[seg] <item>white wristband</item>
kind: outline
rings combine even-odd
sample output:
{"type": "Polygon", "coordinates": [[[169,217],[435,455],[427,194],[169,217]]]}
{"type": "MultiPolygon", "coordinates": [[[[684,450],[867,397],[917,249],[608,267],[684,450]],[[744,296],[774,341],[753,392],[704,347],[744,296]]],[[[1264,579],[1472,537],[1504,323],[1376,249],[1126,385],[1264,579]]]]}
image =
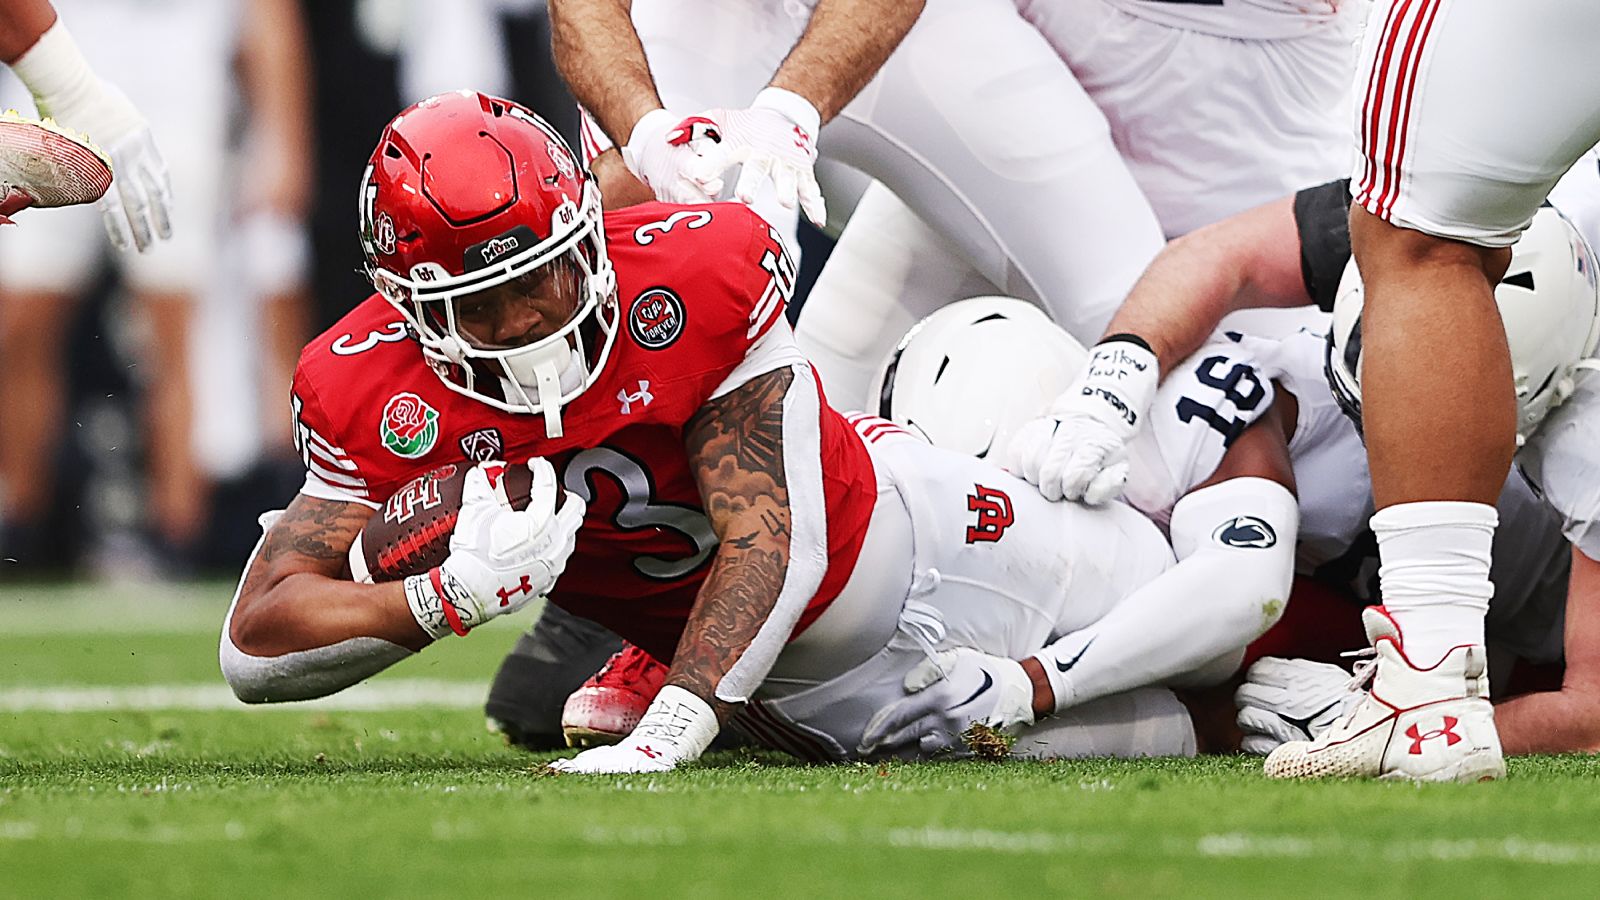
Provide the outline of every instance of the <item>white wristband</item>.
{"type": "Polygon", "coordinates": [[[55,109],[93,85],[94,74],[59,16],[56,22],[39,37],[35,44],[12,64],[13,71],[33,95],[42,115],[52,115],[55,109]]]}
{"type": "Polygon", "coordinates": [[[768,87],[758,93],[751,104],[751,109],[760,108],[771,109],[780,113],[805,131],[814,141],[821,126],[820,113],[808,99],[797,93],[782,88],[768,87]]]}
{"type": "Polygon", "coordinates": [[[408,606],[419,627],[435,641],[454,632],[444,608],[449,601],[432,585],[430,573],[408,576],[403,583],[408,606]]]}
{"type": "Polygon", "coordinates": [[[658,740],[674,745],[676,753],[676,761],[688,761],[696,759],[704,753],[720,729],[715,713],[707,702],[691,692],[673,685],[667,685],[660,690],[629,737],[629,742],[636,743],[642,740],[658,740]]]}

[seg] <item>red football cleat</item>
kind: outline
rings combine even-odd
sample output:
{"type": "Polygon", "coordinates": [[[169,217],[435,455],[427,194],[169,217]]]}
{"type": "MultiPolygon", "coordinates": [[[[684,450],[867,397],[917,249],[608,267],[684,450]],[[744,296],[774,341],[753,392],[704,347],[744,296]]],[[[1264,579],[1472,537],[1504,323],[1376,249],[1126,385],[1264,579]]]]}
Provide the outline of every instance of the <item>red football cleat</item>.
{"type": "Polygon", "coordinates": [[[626,643],[600,670],[569,696],[564,706],[561,726],[568,747],[587,747],[615,744],[632,732],[664,683],[668,669],[643,650],[626,643]]]}

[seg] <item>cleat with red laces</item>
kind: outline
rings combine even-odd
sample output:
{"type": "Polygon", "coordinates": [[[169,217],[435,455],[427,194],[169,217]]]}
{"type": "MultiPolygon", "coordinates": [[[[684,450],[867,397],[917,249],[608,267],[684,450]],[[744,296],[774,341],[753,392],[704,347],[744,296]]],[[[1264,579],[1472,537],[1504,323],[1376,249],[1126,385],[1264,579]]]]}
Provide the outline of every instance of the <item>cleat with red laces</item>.
{"type": "Polygon", "coordinates": [[[1506,770],[1489,697],[1484,645],[1457,646],[1430,668],[1417,668],[1405,654],[1399,628],[1382,607],[1368,607],[1362,617],[1375,658],[1358,669],[1358,678],[1373,680],[1364,698],[1314,740],[1289,742],[1275,749],[1264,762],[1265,775],[1275,778],[1363,777],[1399,780],[1476,782],[1504,778],[1506,770]]]}
{"type": "Polygon", "coordinates": [[[643,650],[626,643],[600,670],[569,696],[563,708],[561,726],[567,745],[579,748],[615,744],[632,732],[664,683],[668,669],[643,650]]]}

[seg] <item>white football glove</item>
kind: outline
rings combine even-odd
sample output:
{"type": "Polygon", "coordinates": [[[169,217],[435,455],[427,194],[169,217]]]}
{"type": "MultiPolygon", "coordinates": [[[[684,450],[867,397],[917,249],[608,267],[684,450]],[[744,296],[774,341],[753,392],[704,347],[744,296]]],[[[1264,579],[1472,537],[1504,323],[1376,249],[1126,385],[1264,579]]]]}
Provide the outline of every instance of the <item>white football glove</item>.
{"type": "Polygon", "coordinates": [[[549,764],[549,768],[557,772],[573,774],[624,774],[665,772],[700,757],[720,730],[714,711],[707,702],[683,688],[668,684],[662,688],[633,731],[616,745],[591,748],[571,758],[557,760],[549,764]]]}
{"type": "Polygon", "coordinates": [[[1090,504],[1103,504],[1119,495],[1128,477],[1127,445],[1138,432],[1159,385],[1157,358],[1147,347],[1119,336],[1101,342],[1096,346],[1082,375],[1056,400],[1044,419],[1032,421],[1019,430],[1005,451],[1006,468],[1037,486],[1045,497],[1052,500],[1081,500],[1090,504]]]}
{"type": "Polygon", "coordinates": [[[527,462],[533,476],[529,505],[523,510],[512,509],[501,475],[508,464],[500,462],[481,463],[468,472],[463,486],[462,505],[450,542],[450,553],[443,563],[426,574],[408,577],[405,581],[406,598],[419,625],[436,638],[452,632],[462,634],[494,617],[516,611],[553,588],[575,546],[586,508],[584,499],[567,491],[561,509],[554,509],[559,488],[552,465],[540,457],[527,462]]]}
{"type": "Polygon", "coordinates": [[[912,749],[925,756],[966,749],[961,735],[975,722],[1012,734],[1036,721],[1033,712],[1033,683],[1018,661],[990,655],[968,647],[942,650],[909,670],[903,682],[908,696],[875,714],[865,728],[858,751],[864,754],[912,749]]]}
{"type": "Polygon", "coordinates": [[[1264,657],[1255,662],[1247,672],[1246,681],[1235,692],[1235,703],[1239,710],[1237,722],[1243,734],[1241,749],[1248,753],[1266,755],[1281,744],[1291,741],[1311,741],[1331,726],[1365,695],[1360,688],[1362,673],[1354,675],[1339,666],[1307,660],[1264,657]]]}
{"type": "Polygon", "coordinates": [[[134,246],[143,253],[158,239],[171,237],[171,188],[167,168],[154,142],[145,119],[120,90],[94,75],[59,19],[12,67],[32,93],[41,116],[53,118],[62,125],[87,134],[112,161],[113,187],[96,203],[112,241],[119,250],[134,246]]]}
{"type": "Polygon", "coordinates": [[[817,157],[816,136],[820,128],[820,114],[805,97],[787,90],[769,87],[759,92],[748,109],[712,109],[699,114],[717,124],[717,145],[705,149],[702,162],[697,162],[690,172],[704,191],[713,196],[721,192],[723,172],[742,163],[742,169],[734,188],[734,199],[747,204],[752,203],[763,184],[771,180],[778,203],[789,210],[798,203],[806,218],[819,227],[826,225],[826,206],[813,170],[817,157]]]}
{"type": "Polygon", "coordinates": [[[642,117],[636,124],[621,154],[628,169],[663,202],[685,204],[707,203],[715,200],[723,187],[720,177],[720,167],[714,174],[710,170],[720,163],[709,162],[704,154],[711,150],[719,162],[723,154],[715,149],[716,123],[702,117],[683,117],[662,109],[656,109],[642,117]]]}

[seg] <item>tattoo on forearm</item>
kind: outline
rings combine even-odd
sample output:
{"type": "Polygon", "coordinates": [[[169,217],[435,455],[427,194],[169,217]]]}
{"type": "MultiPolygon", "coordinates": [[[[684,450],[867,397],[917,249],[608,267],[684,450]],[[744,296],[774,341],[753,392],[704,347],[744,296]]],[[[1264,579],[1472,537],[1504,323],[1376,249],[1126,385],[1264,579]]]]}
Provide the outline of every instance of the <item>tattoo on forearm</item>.
{"type": "Polygon", "coordinates": [[[268,533],[261,551],[261,560],[270,563],[292,555],[323,561],[344,560],[355,537],[367,522],[371,512],[359,504],[317,499],[301,494],[296,497],[268,533]]]}
{"type": "Polygon", "coordinates": [[[717,684],[753,640],[778,600],[789,559],[790,511],[782,448],[783,398],[794,377],[788,368],[761,376],[711,403],[688,424],[685,441],[703,494],[706,512],[722,542],[678,646],[669,682],[710,699],[717,684]]]}

